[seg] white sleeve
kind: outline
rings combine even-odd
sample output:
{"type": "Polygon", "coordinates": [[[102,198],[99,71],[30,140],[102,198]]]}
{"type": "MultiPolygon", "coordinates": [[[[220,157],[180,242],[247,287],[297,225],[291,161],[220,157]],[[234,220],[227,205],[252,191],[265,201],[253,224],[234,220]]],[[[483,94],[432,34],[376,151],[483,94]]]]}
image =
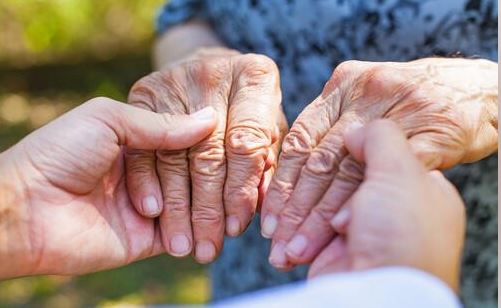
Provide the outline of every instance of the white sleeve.
{"type": "Polygon", "coordinates": [[[424,307],[431,308],[457,308],[461,306],[457,298],[447,285],[437,278],[424,272],[409,268],[401,267],[389,267],[365,271],[327,275],[307,282],[293,284],[244,295],[228,301],[213,304],[217,307],[288,307],[351,307],[370,308],[374,307],[389,308],[420,308],[424,307]]]}

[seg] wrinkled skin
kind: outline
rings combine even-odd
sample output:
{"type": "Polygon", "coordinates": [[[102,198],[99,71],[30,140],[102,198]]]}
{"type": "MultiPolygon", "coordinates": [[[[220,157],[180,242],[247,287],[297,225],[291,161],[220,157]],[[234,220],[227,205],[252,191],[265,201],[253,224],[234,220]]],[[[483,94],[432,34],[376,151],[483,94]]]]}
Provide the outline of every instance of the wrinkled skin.
{"type": "Polygon", "coordinates": [[[296,264],[309,263],[336,234],[329,226],[329,222],[356,189],[363,178],[363,167],[347,152],[342,133],[351,126],[359,126],[381,117],[395,121],[404,131],[414,152],[429,169],[445,169],[457,164],[476,161],[496,151],[497,145],[497,64],[484,60],[446,59],[430,58],[406,63],[378,63],[351,61],[341,64],[334,72],[320,96],[301,113],[284,140],[278,169],[270,185],[262,210],[262,232],[264,236],[273,238],[272,249],[272,264],[278,268],[287,269],[296,264]],[[291,252],[285,247],[295,235],[305,237],[308,243],[302,251],[291,252]]]}
{"type": "Polygon", "coordinates": [[[138,211],[149,218],[159,216],[162,239],[166,251],[173,256],[186,256],[194,250],[195,259],[202,263],[212,262],[222,248],[225,230],[228,235],[235,236],[243,232],[253,216],[273,173],[281,140],[287,129],[286,121],[281,108],[281,95],[278,69],[272,60],[262,55],[249,54],[243,55],[235,51],[221,48],[201,49],[186,59],[172,64],[162,71],[153,73],[137,82],[130,92],[129,103],[153,111],[174,114],[190,113],[209,105],[216,109],[219,121],[215,131],[209,138],[186,151],[128,151],[126,159],[127,169],[127,184],[131,197],[138,211]]]}
{"type": "Polygon", "coordinates": [[[209,108],[198,113],[199,118],[190,115],[174,116],[149,112],[104,98],[98,98],[84,104],[31,134],[9,150],[0,155],[0,264],[0,279],[26,275],[53,274],[81,274],[120,266],[163,252],[159,231],[153,219],[141,216],[132,205],[126,189],[123,146],[142,149],[166,149],[174,150],[189,147],[206,137],[214,130],[217,120],[215,111],[209,108]]]}
{"type": "Polygon", "coordinates": [[[363,182],[347,202],[346,206],[331,222],[332,226],[343,235],[335,238],[317,257],[310,268],[309,278],[322,274],[367,269],[384,266],[410,266],[437,276],[457,292],[459,280],[459,270],[465,230],[465,206],[456,190],[439,171],[427,171],[412,152],[404,135],[395,124],[385,120],[377,120],[360,129],[351,131],[345,135],[346,146],[357,162],[365,162],[365,177],[363,182]]]}

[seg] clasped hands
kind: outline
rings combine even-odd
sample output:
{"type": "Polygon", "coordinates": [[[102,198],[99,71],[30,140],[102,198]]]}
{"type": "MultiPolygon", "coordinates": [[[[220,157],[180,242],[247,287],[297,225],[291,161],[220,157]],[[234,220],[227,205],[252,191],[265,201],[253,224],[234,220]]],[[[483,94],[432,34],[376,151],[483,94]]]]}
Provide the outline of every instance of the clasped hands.
{"type": "Polygon", "coordinates": [[[458,281],[450,275],[459,265],[444,257],[459,259],[464,220],[461,199],[438,171],[425,171],[447,168],[459,163],[476,161],[494,152],[497,146],[497,66],[487,60],[427,59],[404,63],[345,62],[336,69],[319,97],[304,110],[288,132],[281,105],[279,72],[273,61],[262,55],[246,54],[224,49],[207,49],[143,78],[130,91],[129,106],[99,98],[78,108],[29,136],[1,156],[0,166],[12,180],[0,183],[7,193],[0,197],[0,204],[27,204],[13,210],[0,208],[3,220],[17,223],[1,224],[0,244],[15,263],[9,266],[0,265],[3,277],[45,273],[76,274],[114,267],[164,252],[178,257],[193,253],[197,261],[204,263],[213,261],[222,248],[224,234],[236,236],[243,232],[261,203],[262,234],[272,239],[270,262],[277,268],[287,269],[297,264],[313,263],[311,276],[329,270],[348,270],[395,264],[414,266],[432,272],[454,286],[458,281]],[[424,247],[444,254],[429,264],[419,250],[424,247]],[[5,233],[23,235],[15,243],[5,233]],[[395,124],[373,122],[378,119],[391,119],[395,124]],[[10,272],[17,262],[24,272],[10,272]],[[409,243],[405,250],[397,246],[409,243]]]}

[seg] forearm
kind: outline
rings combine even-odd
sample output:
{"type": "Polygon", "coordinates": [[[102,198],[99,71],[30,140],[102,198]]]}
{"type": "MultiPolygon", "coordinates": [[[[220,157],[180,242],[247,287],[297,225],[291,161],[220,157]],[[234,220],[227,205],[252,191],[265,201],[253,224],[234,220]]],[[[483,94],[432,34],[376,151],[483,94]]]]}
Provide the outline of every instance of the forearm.
{"type": "Polygon", "coordinates": [[[10,278],[28,275],[33,273],[36,256],[35,258],[31,253],[31,241],[27,226],[29,223],[28,217],[27,196],[21,184],[21,180],[16,168],[15,163],[12,159],[13,155],[9,152],[0,153],[0,280],[10,278]]]}
{"type": "Polygon", "coordinates": [[[205,47],[224,47],[224,44],[219,40],[214,32],[206,22],[198,20],[193,20],[172,28],[158,38],[155,44],[153,54],[155,69],[159,70],[165,67],[171,63],[175,62],[184,58],[198,49],[205,47]]]}

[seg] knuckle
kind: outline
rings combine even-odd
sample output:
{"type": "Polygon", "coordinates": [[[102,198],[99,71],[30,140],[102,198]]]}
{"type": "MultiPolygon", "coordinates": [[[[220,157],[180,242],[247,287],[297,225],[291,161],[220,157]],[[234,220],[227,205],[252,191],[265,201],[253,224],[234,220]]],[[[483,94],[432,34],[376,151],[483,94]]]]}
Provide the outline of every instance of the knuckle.
{"type": "Polygon", "coordinates": [[[175,166],[180,166],[184,167],[186,164],[186,150],[171,150],[173,151],[165,150],[161,150],[156,152],[157,160],[160,164],[164,165],[175,166]]]}
{"type": "Polygon", "coordinates": [[[245,127],[240,127],[234,128],[229,131],[226,136],[226,149],[229,153],[234,154],[245,155],[252,154],[258,152],[262,152],[262,156],[266,155],[268,146],[270,145],[270,137],[271,133],[269,130],[260,128],[253,126],[247,126],[245,127]]]}
{"type": "Polygon", "coordinates": [[[322,92],[324,96],[330,93],[344,81],[348,79],[348,77],[354,74],[357,74],[359,69],[363,63],[362,61],[353,60],[349,60],[343,62],[336,66],[336,67],[333,71],[322,92]]]}
{"type": "Polygon", "coordinates": [[[165,199],[165,207],[169,212],[169,216],[171,216],[179,217],[185,216],[189,213],[188,208],[189,210],[189,204],[186,199],[186,198],[181,197],[182,193],[183,192],[179,192],[176,194],[172,194],[168,195],[165,199]]]}
{"type": "Polygon", "coordinates": [[[290,131],[284,139],[282,146],[282,154],[286,156],[300,156],[309,154],[312,150],[312,139],[307,132],[307,129],[305,128],[303,123],[299,122],[294,124],[290,131]]]}
{"type": "Polygon", "coordinates": [[[161,72],[154,72],[137,81],[132,87],[129,93],[128,100],[129,104],[149,110],[156,110],[155,106],[156,98],[158,90],[162,88],[161,77],[161,72]]]}
{"type": "Polygon", "coordinates": [[[119,110],[122,106],[110,99],[105,97],[96,97],[87,101],[83,107],[87,111],[95,113],[101,115],[105,114],[111,116],[115,116],[119,114],[119,110]]]}
{"type": "Polygon", "coordinates": [[[278,68],[275,62],[270,58],[264,55],[256,54],[246,54],[239,57],[238,66],[238,72],[241,80],[245,84],[249,85],[253,85],[257,82],[261,82],[265,80],[269,81],[271,85],[272,84],[278,83],[279,77],[278,79],[279,73],[278,68]]]}
{"type": "Polygon", "coordinates": [[[400,93],[399,97],[404,97],[404,94],[412,93],[416,87],[411,79],[405,78],[401,72],[394,68],[384,65],[376,65],[366,69],[362,75],[358,78],[357,85],[361,91],[360,95],[368,97],[380,96],[384,93],[400,93]]]}
{"type": "Polygon", "coordinates": [[[263,73],[265,74],[278,72],[278,68],[275,62],[269,57],[265,55],[249,53],[244,55],[240,56],[241,62],[245,69],[249,69],[250,70],[245,72],[252,74],[259,73],[263,73]]]}
{"type": "Polygon", "coordinates": [[[343,160],[339,168],[339,174],[337,175],[339,179],[349,183],[355,184],[359,184],[363,179],[363,175],[364,171],[362,165],[356,161],[353,157],[349,156],[349,157],[343,160]]]}
{"type": "MultiPolygon", "coordinates": [[[[292,193],[294,187],[292,183],[279,178],[280,177],[276,176],[272,178],[272,182],[271,182],[269,191],[267,195],[270,196],[275,196],[276,200],[271,204],[272,209],[281,208],[276,206],[279,204],[283,204],[292,193]]],[[[267,197],[267,200],[272,200],[267,197]]]]}
{"type": "Polygon", "coordinates": [[[304,220],[308,213],[308,211],[307,210],[300,207],[292,206],[288,205],[280,214],[280,221],[286,226],[297,226],[301,224],[304,220]]]}
{"type": "Polygon", "coordinates": [[[342,77],[353,72],[357,71],[363,62],[362,61],[354,60],[349,60],[347,61],[341,62],[335,69],[331,77],[332,78],[342,77]]]}
{"type": "Polygon", "coordinates": [[[307,171],[316,175],[328,175],[333,173],[337,171],[337,168],[339,160],[340,159],[338,155],[330,150],[322,148],[318,148],[312,152],[307,161],[305,167],[307,171]]]}
{"type": "Polygon", "coordinates": [[[139,181],[145,177],[149,177],[153,175],[152,169],[152,165],[145,162],[141,163],[137,162],[139,163],[130,164],[127,171],[129,175],[135,177],[133,178],[139,181]]]}
{"type": "Polygon", "coordinates": [[[330,225],[331,220],[334,216],[338,209],[334,207],[330,206],[324,206],[326,205],[322,206],[318,206],[314,208],[313,209],[311,213],[312,216],[317,216],[318,220],[319,221],[324,225],[330,225]]]}
{"type": "Polygon", "coordinates": [[[133,85],[129,93],[128,100],[129,104],[148,110],[159,112],[168,112],[178,114],[186,114],[186,106],[183,102],[187,101],[184,88],[180,84],[184,78],[177,69],[176,69],[166,71],[154,72],[142,78],[133,85]]]}
{"type": "Polygon", "coordinates": [[[223,214],[221,210],[213,206],[204,206],[202,207],[197,207],[192,210],[192,221],[194,224],[207,225],[221,225],[223,222],[223,214]]]}
{"type": "Polygon", "coordinates": [[[151,175],[154,165],[154,161],[150,159],[151,158],[144,153],[136,150],[130,150],[127,154],[126,158],[127,164],[127,171],[128,175],[145,174],[151,175]]]}
{"type": "Polygon", "coordinates": [[[246,187],[233,187],[226,190],[226,196],[225,201],[231,203],[227,205],[229,209],[238,209],[236,210],[242,209],[240,205],[249,205],[254,206],[257,201],[257,191],[253,192],[253,191],[246,187]]]}
{"type": "Polygon", "coordinates": [[[193,60],[186,64],[189,74],[190,78],[194,80],[195,84],[203,88],[208,89],[213,89],[220,88],[227,83],[228,77],[228,72],[230,71],[229,62],[226,58],[205,58],[203,59],[193,60]]]}
{"type": "Polygon", "coordinates": [[[225,169],[225,162],[226,158],[224,146],[223,142],[214,138],[209,139],[196,146],[190,150],[189,156],[190,160],[190,168],[194,176],[202,176],[213,177],[218,174],[221,174],[225,169]]]}

